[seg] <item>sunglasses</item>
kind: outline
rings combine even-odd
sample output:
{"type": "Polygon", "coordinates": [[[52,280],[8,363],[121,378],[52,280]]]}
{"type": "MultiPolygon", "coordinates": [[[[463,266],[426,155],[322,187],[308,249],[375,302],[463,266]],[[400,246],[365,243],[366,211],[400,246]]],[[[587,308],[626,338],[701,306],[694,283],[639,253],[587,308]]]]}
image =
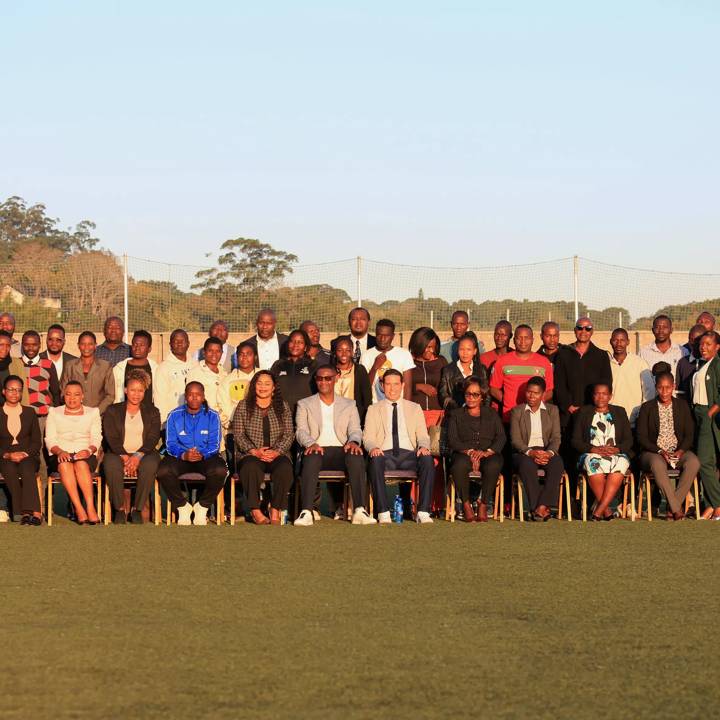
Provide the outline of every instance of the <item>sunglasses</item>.
{"type": "Polygon", "coordinates": [[[481,397],[481,393],[477,392],[468,392],[464,393],[465,397],[474,398],[479,398],[481,397]]]}
{"type": "Polygon", "coordinates": [[[592,325],[576,325],[575,328],[576,331],[586,331],[590,332],[594,329],[592,325]]]}
{"type": "Polygon", "coordinates": [[[319,382],[333,382],[336,376],[332,375],[334,376],[316,376],[316,381],[319,382]]]}

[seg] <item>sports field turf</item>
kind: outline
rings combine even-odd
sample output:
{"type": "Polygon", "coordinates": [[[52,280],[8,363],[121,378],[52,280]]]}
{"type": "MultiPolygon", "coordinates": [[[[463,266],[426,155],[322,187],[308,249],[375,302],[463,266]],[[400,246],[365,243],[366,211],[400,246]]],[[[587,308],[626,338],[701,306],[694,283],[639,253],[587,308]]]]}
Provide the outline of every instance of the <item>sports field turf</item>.
{"type": "Polygon", "coordinates": [[[470,525],[437,522],[432,526],[357,527],[325,520],[314,527],[78,527],[59,520],[53,528],[1,527],[3,636],[0,675],[1,718],[274,717],[384,718],[477,717],[712,717],[720,683],[716,627],[719,611],[716,555],[720,549],[720,524],[707,522],[517,523],[470,525]]]}

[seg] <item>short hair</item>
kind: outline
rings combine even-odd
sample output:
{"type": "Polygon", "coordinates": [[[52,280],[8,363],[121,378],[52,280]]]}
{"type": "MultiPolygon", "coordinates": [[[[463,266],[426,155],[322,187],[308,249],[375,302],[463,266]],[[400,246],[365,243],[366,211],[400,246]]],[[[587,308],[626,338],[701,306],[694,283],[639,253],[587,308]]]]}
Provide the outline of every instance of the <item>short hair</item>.
{"type": "Polygon", "coordinates": [[[520,329],[528,330],[532,336],[533,330],[531,326],[527,324],[520,324],[516,326],[515,331],[515,337],[517,334],[520,329]]]}
{"type": "Polygon", "coordinates": [[[464,316],[469,322],[469,316],[466,310],[457,310],[452,313],[451,319],[451,323],[457,316],[464,316]]]}
{"type": "Polygon", "coordinates": [[[651,372],[654,377],[658,374],[662,373],[671,372],[671,365],[664,361],[659,361],[654,364],[651,369],[651,372]]]}
{"type": "Polygon", "coordinates": [[[541,327],[540,333],[543,334],[546,332],[546,328],[553,327],[559,332],[560,331],[560,327],[558,323],[554,321],[549,320],[544,322],[541,327]]]}
{"type": "Polygon", "coordinates": [[[440,345],[440,341],[438,336],[433,329],[425,326],[416,329],[412,334],[408,344],[408,348],[413,357],[421,356],[429,344],[434,340],[437,344],[437,350],[439,353],[440,345]]]}
{"type": "Polygon", "coordinates": [[[512,325],[508,320],[504,319],[499,321],[495,324],[494,330],[495,329],[496,330],[500,327],[505,326],[509,329],[511,338],[513,334],[513,330],[512,325]]]}
{"type": "Polygon", "coordinates": [[[547,386],[546,382],[544,378],[540,376],[533,376],[526,382],[526,387],[532,386],[530,385],[536,386],[540,388],[542,392],[546,391],[547,386]]]}
{"type": "Polygon", "coordinates": [[[88,337],[92,339],[94,343],[97,343],[97,339],[95,334],[91,331],[87,330],[81,332],[78,338],[78,344],[84,337],[88,337]]]}
{"type": "Polygon", "coordinates": [[[236,356],[239,356],[241,350],[247,348],[251,349],[255,358],[257,358],[257,348],[255,344],[251,342],[246,340],[241,342],[236,349],[236,356]]]}
{"type": "Polygon", "coordinates": [[[700,324],[696,324],[691,327],[689,331],[689,335],[696,333],[698,333],[698,337],[706,333],[707,331],[704,325],[700,324]]]}
{"type": "Polygon", "coordinates": [[[256,321],[257,320],[263,315],[271,315],[275,321],[276,319],[276,314],[273,308],[265,307],[259,310],[256,321]]]}
{"type": "Polygon", "coordinates": [[[612,393],[612,382],[606,381],[599,381],[601,382],[597,382],[592,385],[592,389],[593,393],[600,387],[606,387],[610,393],[611,395],[612,393]]]}
{"type": "Polygon", "coordinates": [[[489,390],[487,382],[482,379],[478,376],[474,375],[471,375],[463,380],[462,389],[463,395],[471,385],[476,384],[480,387],[481,395],[486,396],[489,390]]]}
{"type": "Polygon", "coordinates": [[[183,334],[187,337],[189,337],[187,332],[185,329],[181,328],[176,328],[171,332],[170,337],[170,341],[172,341],[175,336],[179,334],[183,334]]]}
{"type": "Polygon", "coordinates": [[[52,324],[47,328],[47,332],[46,335],[50,333],[51,331],[56,330],[62,332],[64,336],[66,333],[65,328],[60,324],[54,323],[56,324],[52,324]]]}
{"type": "Polygon", "coordinates": [[[331,370],[334,375],[338,374],[335,366],[331,363],[327,364],[323,364],[316,367],[312,374],[312,378],[316,378],[317,374],[320,370],[331,370]]]}
{"type": "Polygon", "coordinates": [[[403,381],[403,376],[401,372],[395,368],[387,369],[383,375],[382,379],[383,385],[387,378],[392,376],[396,376],[400,378],[401,384],[403,381]]]}
{"type": "Polygon", "coordinates": [[[349,344],[351,349],[355,347],[352,338],[348,335],[339,335],[333,342],[333,347],[337,350],[337,346],[341,343],[345,343],[349,344]]]}
{"type": "Polygon", "coordinates": [[[152,335],[148,331],[140,329],[142,330],[137,330],[133,333],[132,340],[133,341],[136,339],[143,338],[147,340],[149,346],[152,347],[152,335]]]}
{"type": "Polygon", "coordinates": [[[222,349],[224,345],[222,341],[215,337],[208,337],[203,344],[203,351],[207,351],[208,348],[213,345],[218,345],[222,349]]]}
{"type": "Polygon", "coordinates": [[[348,323],[350,322],[352,314],[355,312],[360,311],[364,312],[366,315],[368,323],[370,322],[371,318],[369,311],[365,308],[361,306],[359,306],[354,308],[349,312],[348,317],[348,323]]]}
{"type": "Polygon", "coordinates": [[[78,380],[73,379],[69,380],[65,383],[65,387],[63,393],[68,387],[72,386],[76,386],[83,390],[83,388],[82,383],[78,380]]]}
{"type": "Polygon", "coordinates": [[[701,339],[707,337],[709,337],[713,339],[716,344],[720,344],[720,335],[717,331],[711,330],[713,331],[707,331],[701,336],[700,337],[701,339]]]}
{"type": "Polygon", "coordinates": [[[1,329],[0,330],[0,337],[2,337],[7,338],[11,343],[12,341],[12,336],[8,331],[1,329]]]}
{"type": "Polygon", "coordinates": [[[704,316],[708,316],[713,322],[714,324],[715,320],[715,319],[714,315],[710,312],[706,310],[704,311],[703,311],[699,314],[697,319],[698,319],[704,316]]]}
{"type": "Polygon", "coordinates": [[[623,333],[629,340],[629,335],[627,330],[624,328],[618,327],[613,330],[611,334],[611,338],[614,334],[623,333]]]}
{"type": "Polygon", "coordinates": [[[24,380],[17,375],[11,374],[4,379],[3,384],[3,389],[5,389],[11,381],[16,381],[20,383],[24,388],[24,380]]]}
{"type": "Polygon", "coordinates": [[[124,386],[127,387],[131,381],[136,381],[141,383],[146,391],[147,391],[151,384],[151,379],[148,373],[144,370],[140,368],[132,368],[127,374],[124,382],[124,386]]]}
{"type": "Polygon", "coordinates": [[[393,333],[395,332],[395,324],[391,319],[383,318],[376,323],[376,329],[380,327],[386,327],[390,328],[393,333]]]}
{"type": "Polygon", "coordinates": [[[14,314],[10,312],[6,311],[5,311],[1,313],[0,314],[0,318],[6,317],[10,319],[12,322],[14,327],[16,323],[16,320],[14,314]]]}
{"type": "Polygon", "coordinates": [[[223,320],[216,320],[211,323],[211,324],[209,328],[209,333],[214,327],[219,326],[223,327],[225,330],[229,330],[228,324],[223,320]]]}
{"type": "Polygon", "coordinates": [[[656,323],[661,320],[667,320],[672,326],[672,320],[669,315],[665,314],[659,314],[654,317],[652,325],[655,326],[656,323]]]}
{"type": "Polygon", "coordinates": [[[34,330],[31,329],[24,332],[22,336],[21,341],[23,341],[28,337],[32,337],[40,341],[40,336],[38,332],[34,330]]]}
{"type": "Polygon", "coordinates": [[[104,323],[103,328],[106,328],[109,323],[115,321],[119,322],[123,327],[124,329],[124,323],[123,319],[116,315],[115,316],[111,316],[107,317],[104,323]]]}
{"type": "Polygon", "coordinates": [[[280,348],[280,356],[283,358],[289,358],[289,344],[293,336],[299,335],[302,337],[306,351],[311,348],[312,344],[310,341],[309,337],[305,331],[300,329],[293,329],[288,335],[287,339],[280,348]]]}
{"type": "Polygon", "coordinates": [[[204,394],[205,390],[204,386],[202,382],[196,380],[192,380],[187,383],[185,387],[185,394],[186,394],[189,388],[193,386],[197,386],[201,389],[204,394]]]}
{"type": "MultiPolygon", "coordinates": [[[[661,380],[668,379],[674,386],[675,382],[674,377],[671,371],[669,370],[663,370],[657,373],[653,372],[655,384],[657,386],[661,380]]],[[[662,363],[656,363],[657,366],[662,363]]]]}
{"type": "Polygon", "coordinates": [[[320,327],[317,322],[316,322],[312,320],[309,319],[302,321],[299,326],[299,329],[304,330],[306,325],[307,326],[311,325],[313,326],[319,329],[320,329],[320,327]]]}

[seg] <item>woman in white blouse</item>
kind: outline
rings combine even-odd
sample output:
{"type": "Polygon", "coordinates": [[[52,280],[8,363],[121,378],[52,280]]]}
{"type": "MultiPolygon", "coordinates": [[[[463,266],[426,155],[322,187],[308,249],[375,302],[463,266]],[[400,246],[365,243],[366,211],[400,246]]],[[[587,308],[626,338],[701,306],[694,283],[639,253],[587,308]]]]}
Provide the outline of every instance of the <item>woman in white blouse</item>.
{"type": "Polygon", "coordinates": [[[83,406],[83,388],[79,381],[71,380],[66,384],[64,392],[64,405],[49,410],[46,427],[45,442],[50,453],[57,458],[60,477],[74,508],[78,524],[95,525],[100,521],[94,503],[92,474],[97,466],[97,451],[101,444],[102,437],[100,413],[98,409],[83,406]],[[85,504],[81,501],[78,487],[84,498],[85,504]]]}

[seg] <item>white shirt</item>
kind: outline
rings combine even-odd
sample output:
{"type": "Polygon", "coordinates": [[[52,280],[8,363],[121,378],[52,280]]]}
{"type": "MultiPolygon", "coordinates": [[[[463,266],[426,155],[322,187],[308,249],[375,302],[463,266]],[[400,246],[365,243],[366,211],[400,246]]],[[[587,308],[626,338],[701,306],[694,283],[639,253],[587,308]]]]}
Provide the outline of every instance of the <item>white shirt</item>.
{"type": "MultiPolygon", "coordinates": [[[[382,367],[378,369],[372,386],[373,400],[374,403],[385,399],[385,395],[382,389],[381,381],[385,371],[392,368],[398,370],[402,373],[408,370],[412,370],[415,366],[412,356],[407,349],[399,347],[394,347],[385,353],[386,357],[386,361],[382,367]]],[[[361,358],[361,363],[366,369],[370,373],[375,360],[381,352],[376,346],[366,351],[361,358]]]]}
{"type": "MultiPolygon", "coordinates": [[[[225,368],[225,370],[229,372],[232,368],[232,358],[236,351],[236,347],[226,342],[223,345],[223,350],[219,364],[225,368]]],[[[203,351],[202,346],[193,353],[193,359],[195,363],[200,362],[200,356],[203,351]]]]}
{"type": "Polygon", "coordinates": [[[321,420],[322,424],[320,434],[316,441],[317,444],[322,447],[340,447],[341,443],[335,432],[334,423],[334,402],[329,405],[321,399],[320,402],[322,419],[321,420]]]}
{"type": "Polygon", "coordinates": [[[204,387],[205,398],[210,408],[219,412],[218,391],[221,383],[227,374],[222,365],[218,365],[219,373],[214,373],[203,360],[192,368],[188,373],[186,379],[186,384],[195,381],[202,383],[204,387]]]}
{"type": "Polygon", "coordinates": [[[473,366],[471,362],[470,370],[466,374],[465,372],[461,361],[459,359],[456,363],[456,364],[461,373],[462,377],[465,378],[469,377],[472,373],[472,368],[473,366]]]}
{"type": "Polygon", "coordinates": [[[159,364],[153,378],[153,383],[152,387],[154,404],[158,407],[161,417],[161,422],[164,423],[170,411],[184,404],[184,395],[187,376],[196,363],[190,359],[183,361],[172,353],[159,364]]]}
{"type": "Polygon", "coordinates": [[[246,373],[239,369],[235,369],[228,373],[225,378],[221,381],[218,391],[218,401],[222,427],[226,430],[228,429],[234,413],[235,408],[240,400],[244,399],[249,383],[256,372],[255,368],[251,373],[246,373]]]}
{"type": "Polygon", "coordinates": [[[654,380],[645,360],[637,355],[628,353],[622,364],[615,359],[612,352],[608,352],[612,374],[613,388],[611,403],[624,408],[633,427],[639,414],[640,407],[644,401],[651,399],[655,396],[654,380]]]}
{"type": "Polygon", "coordinates": [[[711,362],[707,362],[693,375],[693,403],[696,405],[708,405],[708,396],[706,382],[707,375],[711,362]]]}
{"type": "Polygon", "coordinates": [[[542,401],[537,411],[533,412],[528,403],[525,406],[525,410],[530,413],[530,433],[528,441],[528,448],[544,448],[544,444],[542,432],[541,411],[547,408],[542,401]]]}
{"type": "Polygon", "coordinates": [[[48,354],[48,358],[52,361],[55,367],[58,379],[60,379],[62,375],[62,371],[64,366],[64,356],[62,350],[58,359],[54,361],[48,354]]]}
{"type": "Polygon", "coordinates": [[[279,344],[276,332],[270,340],[263,340],[256,335],[259,369],[270,369],[274,362],[279,361],[280,353],[279,344]]]}
{"type": "MultiPolygon", "coordinates": [[[[413,450],[413,446],[408,433],[403,410],[403,405],[401,401],[397,401],[397,405],[399,445],[400,449],[413,450]]],[[[383,451],[392,451],[393,447],[392,426],[393,404],[390,400],[384,399],[387,404],[386,415],[386,425],[388,429],[388,433],[386,434],[382,448],[383,451]]]]}
{"type": "Polygon", "coordinates": [[[654,342],[640,350],[640,356],[647,364],[650,371],[657,362],[667,362],[671,367],[671,371],[674,377],[676,376],[676,370],[679,360],[688,353],[685,347],[673,342],[670,348],[665,352],[660,351],[654,342]]]}
{"type": "Polygon", "coordinates": [[[359,346],[361,355],[367,351],[368,337],[367,332],[363,337],[359,338],[356,337],[351,334],[350,336],[353,346],[353,356],[355,353],[359,342],[359,346]]]}

